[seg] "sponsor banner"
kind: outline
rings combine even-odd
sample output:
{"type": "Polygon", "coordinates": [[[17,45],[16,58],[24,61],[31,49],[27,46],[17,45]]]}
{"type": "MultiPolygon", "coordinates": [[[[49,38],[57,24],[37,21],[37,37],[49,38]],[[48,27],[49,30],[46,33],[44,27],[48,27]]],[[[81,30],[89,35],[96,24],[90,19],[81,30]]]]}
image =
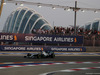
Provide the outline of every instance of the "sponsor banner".
{"type": "Polygon", "coordinates": [[[83,36],[66,36],[52,35],[44,35],[30,34],[22,34],[8,33],[0,33],[0,41],[7,42],[26,42],[39,43],[72,43],[79,44],[83,44],[83,36]]]}
{"type": "Polygon", "coordinates": [[[42,51],[40,50],[44,47],[40,46],[15,46],[3,45],[4,46],[0,46],[0,50],[3,51],[42,51]]]}
{"type": "Polygon", "coordinates": [[[51,50],[58,52],[86,52],[86,48],[84,47],[59,47],[55,46],[57,47],[51,47],[51,50]]]}
{"type": "Polygon", "coordinates": [[[36,51],[47,50],[51,50],[55,52],[86,52],[86,48],[84,47],[72,47],[58,46],[10,46],[2,45],[4,46],[0,46],[0,51],[36,51]]]}

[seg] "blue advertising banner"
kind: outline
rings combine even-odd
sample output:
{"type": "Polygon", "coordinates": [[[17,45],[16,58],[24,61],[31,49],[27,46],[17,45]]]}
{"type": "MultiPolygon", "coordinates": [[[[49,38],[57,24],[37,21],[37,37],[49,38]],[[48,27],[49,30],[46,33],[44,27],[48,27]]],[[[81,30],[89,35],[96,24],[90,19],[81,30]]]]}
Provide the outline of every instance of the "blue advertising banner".
{"type": "Polygon", "coordinates": [[[56,47],[51,47],[51,50],[58,52],[86,52],[86,48],[84,47],[60,47],[54,46],[56,47]]]}
{"type": "Polygon", "coordinates": [[[21,34],[7,33],[0,33],[0,41],[7,42],[26,42],[39,43],[70,43],[79,44],[83,44],[83,36],[66,36],[52,35],[44,35],[30,34],[21,34]]]}
{"type": "Polygon", "coordinates": [[[51,50],[57,52],[86,52],[86,48],[84,47],[73,47],[59,46],[12,46],[4,45],[0,45],[0,51],[41,51],[42,49],[45,50],[51,50]]]}
{"type": "Polygon", "coordinates": [[[14,46],[4,45],[0,45],[0,51],[42,51],[40,50],[44,47],[40,46],[14,46]]]}

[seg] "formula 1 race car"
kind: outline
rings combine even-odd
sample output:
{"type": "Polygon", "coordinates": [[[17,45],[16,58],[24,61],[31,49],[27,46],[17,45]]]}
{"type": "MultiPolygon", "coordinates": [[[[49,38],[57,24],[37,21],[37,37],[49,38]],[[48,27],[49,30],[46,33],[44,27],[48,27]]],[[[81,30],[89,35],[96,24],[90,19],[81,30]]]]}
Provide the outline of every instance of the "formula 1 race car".
{"type": "Polygon", "coordinates": [[[52,51],[41,51],[40,53],[34,54],[28,53],[26,57],[25,55],[24,58],[39,58],[37,59],[44,58],[54,58],[55,56],[54,52],[52,51]]]}

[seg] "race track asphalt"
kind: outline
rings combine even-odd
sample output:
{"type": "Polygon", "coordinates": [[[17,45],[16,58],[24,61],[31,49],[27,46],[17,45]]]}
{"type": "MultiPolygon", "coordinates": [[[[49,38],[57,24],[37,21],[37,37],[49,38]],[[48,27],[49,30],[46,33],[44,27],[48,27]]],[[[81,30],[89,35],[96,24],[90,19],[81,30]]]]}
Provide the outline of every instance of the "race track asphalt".
{"type": "Polygon", "coordinates": [[[50,58],[35,59],[31,59],[25,58],[22,56],[0,56],[0,63],[2,67],[2,62],[3,63],[14,62],[20,63],[21,62],[41,62],[39,63],[44,62],[87,62],[85,63],[79,63],[63,64],[56,64],[44,65],[28,66],[17,67],[2,69],[2,68],[1,66],[0,69],[0,75],[100,75],[100,68],[96,69],[92,67],[99,67],[100,67],[100,63],[88,63],[91,62],[100,62],[100,56],[56,56],[54,59],[50,58]],[[68,72],[60,72],[60,70],[66,70],[67,68],[68,72]],[[76,70],[75,72],[71,72],[70,69],[72,69],[76,70]],[[78,68],[83,68],[84,70],[80,71],[82,70],[78,70],[78,68]],[[93,69],[89,69],[91,66],[92,68],[93,69]],[[49,72],[51,74],[48,74],[49,72]],[[88,68],[88,69],[84,69],[87,68],[88,68]],[[47,74],[45,74],[46,72],[47,74]]]}
{"type": "Polygon", "coordinates": [[[0,63],[5,62],[25,62],[38,61],[100,61],[100,56],[57,56],[54,58],[47,58],[35,59],[29,58],[25,58],[22,56],[0,56],[0,63]]]}

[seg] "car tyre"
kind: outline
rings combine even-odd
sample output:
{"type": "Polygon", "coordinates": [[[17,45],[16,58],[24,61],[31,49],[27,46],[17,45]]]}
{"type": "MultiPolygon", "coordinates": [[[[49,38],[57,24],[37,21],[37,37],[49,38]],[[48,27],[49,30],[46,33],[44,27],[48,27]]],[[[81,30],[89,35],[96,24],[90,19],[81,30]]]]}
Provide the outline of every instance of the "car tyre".
{"type": "Polygon", "coordinates": [[[26,56],[23,57],[26,58],[26,56]]]}
{"type": "Polygon", "coordinates": [[[41,55],[38,54],[37,57],[39,60],[41,57],[41,55]]]}
{"type": "Polygon", "coordinates": [[[51,58],[54,58],[55,56],[55,54],[53,54],[52,53],[51,58]]]}

